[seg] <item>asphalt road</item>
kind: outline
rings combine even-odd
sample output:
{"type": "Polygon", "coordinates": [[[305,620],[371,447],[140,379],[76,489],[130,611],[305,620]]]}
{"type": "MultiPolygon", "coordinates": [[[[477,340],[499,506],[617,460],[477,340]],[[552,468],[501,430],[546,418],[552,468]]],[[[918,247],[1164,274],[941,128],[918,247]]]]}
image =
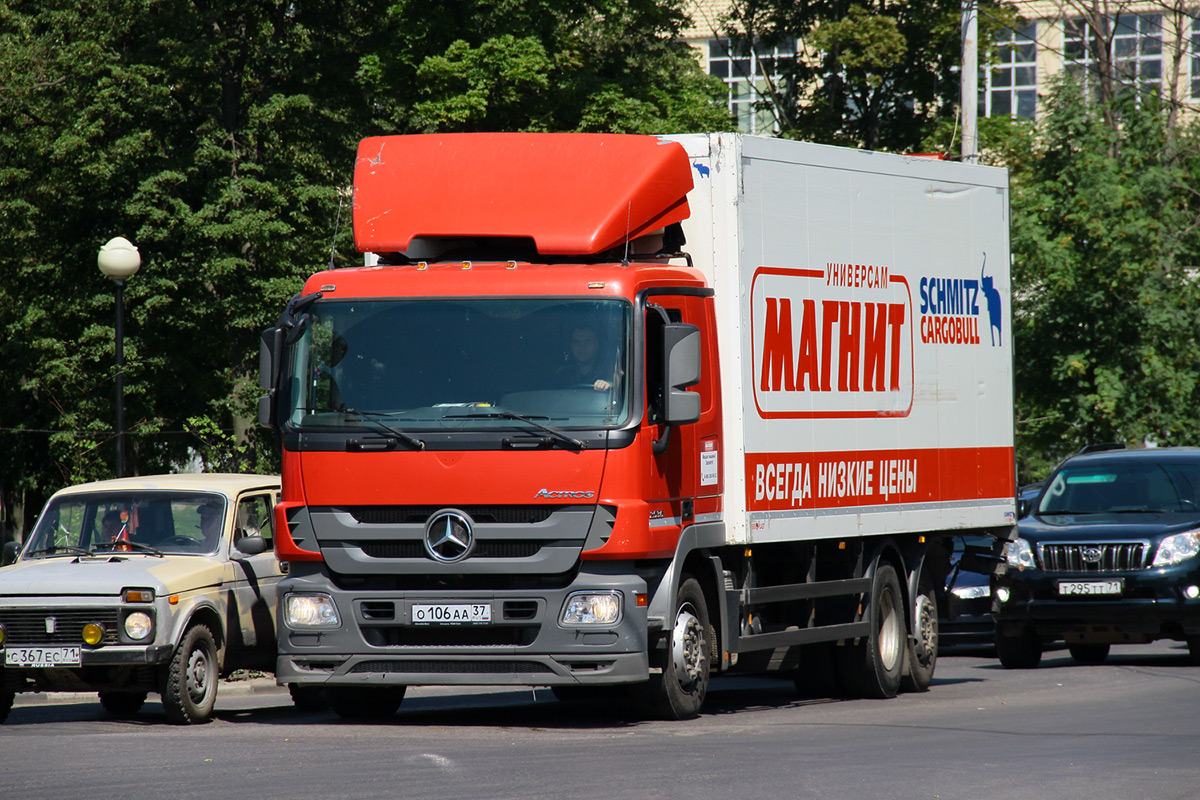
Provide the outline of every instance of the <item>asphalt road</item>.
{"type": "Polygon", "coordinates": [[[1180,644],[1116,647],[1107,664],[1076,666],[1065,650],[1050,651],[1037,671],[1007,671],[980,652],[942,656],[931,692],[883,701],[800,699],[787,681],[740,678],[715,681],[706,715],[683,723],[637,721],[624,715],[617,704],[560,704],[544,689],[412,688],[395,720],[377,724],[347,723],[328,713],[300,713],[268,678],[222,686],[215,722],[190,728],[167,725],[154,696],[135,720],[110,720],[90,696],[23,696],[0,731],[0,798],[206,798],[390,798],[588,798],[648,800],[654,798],[953,798],[1085,800],[1200,797],[1200,667],[1187,666],[1180,644]]]}

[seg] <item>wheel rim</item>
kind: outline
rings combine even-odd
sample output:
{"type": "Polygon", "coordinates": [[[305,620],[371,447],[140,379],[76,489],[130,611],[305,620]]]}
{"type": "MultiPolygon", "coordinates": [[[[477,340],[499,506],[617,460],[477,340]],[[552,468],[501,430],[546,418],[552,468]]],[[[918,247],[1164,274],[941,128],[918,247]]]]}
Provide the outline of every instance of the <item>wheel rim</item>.
{"type": "Polygon", "coordinates": [[[213,661],[210,653],[205,648],[199,647],[192,650],[189,655],[186,678],[186,689],[189,696],[196,705],[202,705],[214,685],[213,678],[213,661]]]}
{"type": "Polygon", "coordinates": [[[927,594],[921,594],[917,600],[916,611],[917,629],[916,633],[919,643],[927,655],[936,652],[938,641],[937,615],[935,605],[927,594]]]}
{"type": "Polygon", "coordinates": [[[689,603],[680,608],[672,636],[672,653],[675,677],[681,689],[688,692],[695,687],[703,676],[704,642],[704,634],[703,627],[693,611],[689,603]]]}
{"type": "Polygon", "coordinates": [[[878,637],[878,643],[880,658],[884,668],[890,671],[896,667],[900,660],[901,648],[901,637],[895,597],[892,591],[887,590],[880,597],[878,609],[880,619],[878,637]]]}

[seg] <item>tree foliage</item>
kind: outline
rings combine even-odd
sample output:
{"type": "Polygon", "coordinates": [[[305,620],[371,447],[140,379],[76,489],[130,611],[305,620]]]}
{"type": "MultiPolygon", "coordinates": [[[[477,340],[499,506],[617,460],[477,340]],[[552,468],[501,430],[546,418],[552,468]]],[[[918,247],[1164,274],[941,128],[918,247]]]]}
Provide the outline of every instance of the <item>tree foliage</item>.
{"type": "Polygon", "coordinates": [[[1195,127],[1171,134],[1168,115],[1152,98],[1124,95],[1106,109],[1089,100],[1081,87],[1069,82],[1055,88],[1040,119],[1031,154],[1013,164],[1014,335],[1019,468],[1023,479],[1039,479],[1054,462],[1087,444],[1106,441],[1195,444],[1200,433],[1200,343],[1194,318],[1200,295],[1197,194],[1190,188],[1200,163],[1195,127]]]}
{"type": "Polygon", "coordinates": [[[102,0],[82,5],[61,0],[0,0],[0,221],[10,240],[0,267],[0,347],[8,379],[0,388],[0,504],[9,527],[19,528],[48,492],[69,483],[113,474],[114,288],[96,269],[96,251],[109,238],[123,234],[141,248],[142,269],[126,286],[125,396],[129,471],[171,470],[196,459],[211,469],[268,469],[276,462],[273,447],[252,425],[259,331],[270,324],[304,277],[329,263],[354,264],[345,201],[357,139],[378,133],[475,130],[560,130],[675,131],[693,127],[723,127],[725,112],[713,102],[712,85],[675,36],[682,21],[677,0],[606,1],[514,0],[432,3],[377,0],[102,0]]]}

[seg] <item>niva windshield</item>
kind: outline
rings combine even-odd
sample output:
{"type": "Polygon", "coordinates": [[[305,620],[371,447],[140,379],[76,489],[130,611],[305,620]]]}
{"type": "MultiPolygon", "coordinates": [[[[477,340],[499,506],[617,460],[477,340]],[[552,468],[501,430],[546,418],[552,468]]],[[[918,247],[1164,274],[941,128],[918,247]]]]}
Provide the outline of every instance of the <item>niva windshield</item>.
{"type": "Polygon", "coordinates": [[[534,298],[416,300],[320,301],[310,308],[311,319],[302,337],[293,345],[290,365],[288,425],[297,429],[333,429],[377,430],[380,421],[405,431],[512,430],[516,414],[559,428],[607,428],[621,426],[630,415],[629,365],[630,305],[622,300],[586,300],[534,298]]]}
{"type": "Polygon", "coordinates": [[[1200,503],[1200,463],[1167,463],[1131,462],[1105,465],[1066,467],[1055,475],[1040,502],[1038,513],[1043,515],[1064,514],[1162,513],[1174,512],[1196,514],[1200,503]]]}
{"type": "Polygon", "coordinates": [[[221,495],[193,492],[99,492],[91,494],[73,494],[52,500],[39,519],[24,552],[24,558],[83,554],[106,555],[116,552],[157,552],[161,554],[206,554],[216,552],[221,538],[227,501],[221,495]]]}

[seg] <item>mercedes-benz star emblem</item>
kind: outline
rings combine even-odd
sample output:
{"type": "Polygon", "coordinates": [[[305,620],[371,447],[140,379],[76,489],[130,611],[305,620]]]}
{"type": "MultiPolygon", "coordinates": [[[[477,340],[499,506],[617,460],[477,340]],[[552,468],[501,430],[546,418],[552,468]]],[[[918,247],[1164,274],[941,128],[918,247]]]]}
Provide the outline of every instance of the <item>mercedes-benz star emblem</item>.
{"type": "Polygon", "coordinates": [[[430,517],[426,525],[424,547],[431,558],[447,564],[467,558],[473,548],[474,542],[473,531],[470,519],[464,513],[454,510],[443,510],[430,517]]]}

